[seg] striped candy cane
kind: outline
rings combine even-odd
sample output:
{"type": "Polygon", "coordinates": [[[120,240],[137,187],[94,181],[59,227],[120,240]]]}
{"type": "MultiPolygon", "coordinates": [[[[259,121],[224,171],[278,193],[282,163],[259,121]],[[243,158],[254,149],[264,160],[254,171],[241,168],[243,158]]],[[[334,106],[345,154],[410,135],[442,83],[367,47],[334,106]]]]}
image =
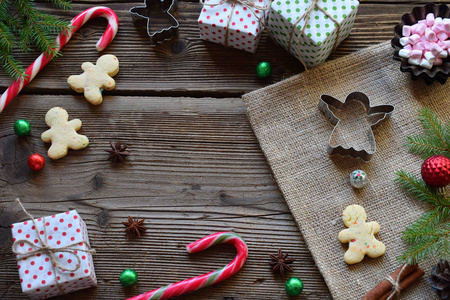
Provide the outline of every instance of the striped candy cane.
{"type": "MultiPolygon", "coordinates": [[[[55,39],[58,46],[56,53],[60,51],[62,47],[66,44],[77,30],[88,21],[97,17],[105,17],[108,21],[108,25],[104,33],[96,45],[97,50],[100,51],[104,50],[114,38],[118,29],[118,19],[114,11],[109,8],[101,6],[93,7],[84,11],[78,15],[71,21],[70,26],[73,26],[72,30],[62,33],[55,39]]],[[[50,54],[43,53],[26,69],[25,74],[29,75],[23,79],[19,79],[12,83],[8,89],[3,93],[0,99],[0,113],[27,84],[34,79],[37,74],[55,57],[50,54]]]]}
{"type": "Polygon", "coordinates": [[[220,232],[208,236],[192,243],[186,247],[188,253],[194,253],[202,251],[214,245],[225,243],[233,244],[237,250],[237,255],[232,262],[220,269],[206,274],[178,282],[128,299],[129,300],[161,300],[182,295],[196,290],[222,281],[232,276],[239,271],[244,264],[248,256],[248,250],[246,244],[240,236],[230,232],[220,232]]]}

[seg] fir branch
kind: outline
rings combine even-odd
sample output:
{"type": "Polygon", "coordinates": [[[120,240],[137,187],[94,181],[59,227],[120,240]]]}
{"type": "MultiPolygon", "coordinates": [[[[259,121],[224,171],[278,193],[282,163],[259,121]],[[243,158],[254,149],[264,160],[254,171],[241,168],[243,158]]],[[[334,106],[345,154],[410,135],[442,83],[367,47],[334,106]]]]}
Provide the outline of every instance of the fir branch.
{"type": "Polygon", "coordinates": [[[64,20],[60,20],[50,15],[42,16],[42,20],[38,20],[37,19],[36,24],[42,26],[40,27],[45,28],[48,30],[52,33],[59,33],[63,31],[68,29],[69,27],[70,22],[64,20]]]}
{"type": "Polygon", "coordinates": [[[450,209],[446,207],[439,207],[425,213],[420,216],[419,219],[409,226],[403,231],[403,235],[402,239],[406,242],[412,244],[422,241],[424,237],[435,234],[435,230],[450,216],[450,209]]]}
{"type": "MultiPolygon", "coordinates": [[[[24,26],[22,21],[17,17],[10,17],[12,18],[8,19],[8,23],[7,24],[10,28],[18,33],[20,32],[20,30],[24,29],[24,26]]],[[[1,20],[1,16],[0,18],[1,20]]]]}
{"type": "Polygon", "coordinates": [[[409,174],[402,170],[400,170],[396,172],[397,177],[395,180],[406,190],[412,195],[416,197],[420,200],[424,202],[429,203],[436,206],[445,206],[450,207],[450,200],[445,197],[436,190],[429,188],[423,180],[417,179],[413,174],[409,174]]]}
{"type": "MultiPolygon", "coordinates": [[[[20,38],[19,47],[22,52],[29,52],[33,50],[31,47],[32,42],[31,39],[31,33],[32,27],[28,26],[23,26],[23,28],[20,32],[19,34],[20,38]]],[[[27,24],[22,24],[25,25],[27,24]]]]}
{"type": "Polygon", "coordinates": [[[34,26],[30,24],[31,29],[30,30],[30,36],[31,40],[36,47],[41,51],[47,53],[45,54],[49,56],[53,56],[56,54],[56,50],[54,49],[58,46],[54,40],[51,35],[43,30],[38,26],[34,26]]]}
{"type": "Polygon", "coordinates": [[[8,10],[10,5],[9,0],[0,0],[0,16],[3,16],[8,15],[8,10]]]}
{"type": "Polygon", "coordinates": [[[9,27],[2,23],[0,23],[0,50],[3,52],[9,53],[12,51],[15,39],[14,34],[9,27]]]}
{"type": "Polygon", "coordinates": [[[429,230],[429,232],[423,234],[422,238],[414,242],[407,251],[406,251],[398,258],[408,264],[416,264],[419,260],[423,260],[435,256],[437,253],[441,258],[445,259],[449,258],[449,246],[450,228],[450,224],[444,224],[441,228],[433,230],[429,230]]]}
{"type": "Polygon", "coordinates": [[[0,62],[3,68],[8,75],[9,76],[15,79],[24,78],[24,74],[25,70],[23,66],[9,53],[3,52],[4,53],[0,53],[0,62]]]}
{"type": "Polygon", "coordinates": [[[417,136],[408,137],[409,141],[407,145],[410,146],[409,152],[412,153],[418,154],[425,159],[431,156],[441,154],[446,152],[445,144],[443,144],[440,139],[432,137],[420,136],[421,135],[417,136]]]}
{"type": "Polygon", "coordinates": [[[66,11],[70,10],[71,8],[71,3],[70,1],[58,0],[46,0],[47,2],[52,3],[57,7],[66,11]]]}
{"type": "MultiPolygon", "coordinates": [[[[450,197],[446,194],[445,189],[436,189],[429,186],[421,179],[419,179],[412,175],[401,170],[396,172],[397,177],[395,181],[410,194],[422,202],[427,203],[431,206],[430,210],[421,215],[415,222],[405,228],[402,238],[408,245],[409,247],[398,259],[406,263],[414,264],[421,260],[436,256],[445,259],[450,258],[450,221],[450,197]]],[[[439,121],[436,115],[428,107],[419,111],[419,119],[424,129],[425,134],[408,137],[409,152],[418,154],[425,158],[434,155],[443,155],[450,156],[450,122],[443,124],[439,121]]]]}
{"type": "Polygon", "coordinates": [[[20,78],[24,72],[24,68],[20,64],[13,56],[12,51],[14,44],[15,38],[13,33],[9,27],[2,23],[0,23],[0,62],[3,68],[8,75],[9,76],[15,79],[20,78]]]}
{"type": "MultiPolygon", "coordinates": [[[[28,52],[34,50],[34,47],[52,57],[56,57],[60,55],[59,46],[55,39],[55,35],[61,32],[66,32],[71,29],[70,22],[56,18],[55,16],[37,10],[34,5],[34,0],[0,0],[0,63],[7,74],[15,79],[26,77],[24,69],[19,62],[13,55],[14,49],[18,49],[22,52],[28,52]]],[[[70,9],[70,0],[45,0],[64,10],[70,9]]]]}
{"type": "Polygon", "coordinates": [[[434,210],[430,211],[423,214],[411,225],[405,228],[403,232],[402,240],[410,244],[414,244],[422,241],[434,232],[429,224],[433,219],[434,221],[436,217],[439,213],[439,209],[434,210]]]}
{"type": "Polygon", "coordinates": [[[38,49],[43,52],[48,52],[53,54],[55,45],[55,43],[47,29],[42,27],[37,24],[37,21],[39,21],[39,15],[33,12],[32,2],[24,0],[16,0],[15,2],[17,5],[17,10],[20,16],[23,18],[26,29],[30,38],[38,49]]]}
{"type": "Polygon", "coordinates": [[[424,158],[427,158],[433,155],[445,155],[450,158],[450,123],[443,125],[438,119],[435,113],[431,112],[429,108],[425,108],[419,111],[419,119],[425,131],[425,135],[419,135],[408,137],[408,141],[407,146],[410,146],[409,152],[417,154],[424,158]]]}
{"type": "Polygon", "coordinates": [[[450,121],[445,124],[445,130],[447,133],[448,134],[444,136],[445,143],[446,145],[450,145],[450,121]]]}
{"type": "Polygon", "coordinates": [[[450,151],[449,145],[446,144],[444,138],[448,133],[442,125],[436,114],[430,111],[430,110],[427,106],[423,109],[419,110],[419,119],[426,133],[432,136],[435,136],[439,138],[443,144],[446,151],[450,151]]]}

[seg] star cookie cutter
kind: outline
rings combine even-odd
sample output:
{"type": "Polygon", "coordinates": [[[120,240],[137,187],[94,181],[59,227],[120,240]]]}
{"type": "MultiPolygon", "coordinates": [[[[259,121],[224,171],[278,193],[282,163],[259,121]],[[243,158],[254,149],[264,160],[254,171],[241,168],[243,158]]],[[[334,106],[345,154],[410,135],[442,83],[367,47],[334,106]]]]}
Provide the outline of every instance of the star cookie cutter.
{"type": "Polygon", "coordinates": [[[360,158],[367,163],[372,157],[376,150],[376,146],[375,137],[374,138],[372,127],[378,124],[391,115],[394,110],[394,106],[388,105],[370,106],[370,100],[363,92],[353,92],[346,96],[344,103],[329,95],[321,95],[321,98],[319,102],[319,108],[327,119],[334,127],[329,139],[327,149],[328,155],[337,154],[344,156],[350,156],[354,158],[360,158]],[[330,107],[340,110],[348,101],[359,101],[365,108],[367,116],[369,119],[369,134],[368,138],[371,145],[373,144],[373,150],[357,150],[352,147],[346,148],[341,145],[333,146],[331,144],[333,135],[341,120],[334,114],[330,107]]]}
{"type": "Polygon", "coordinates": [[[144,6],[136,6],[131,8],[130,10],[133,20],[136,24],[145,24],[147,27],[147,33],[150,39],[151,45],[155,45],[170,39],[178,34],[179,23],[172,14],[176,11],[177,7],[177,0],[145,0],[144,6]],[[160,30],[155,30],[151,19],[155,19],[155,15],[158,15],[159,18],[164,17],[168,20],[171,25],[160,30]]]}

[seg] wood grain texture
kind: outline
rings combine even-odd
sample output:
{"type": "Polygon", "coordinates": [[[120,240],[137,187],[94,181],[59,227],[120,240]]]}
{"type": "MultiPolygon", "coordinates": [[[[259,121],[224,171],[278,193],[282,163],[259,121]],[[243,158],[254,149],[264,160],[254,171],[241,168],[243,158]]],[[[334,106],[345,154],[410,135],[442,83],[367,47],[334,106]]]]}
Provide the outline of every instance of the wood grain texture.
{"type": "MultiPolygon", "coordinates": [[[[303,70],[301,64],[286,51],[271,40],[264,31],[256,54],[228,48],[212,43],[200,40],[197,19],[202,6],[195,2],[180,2],[176,16],[180,24],[179,37],[157,46],[149,46],[145,28],[134,26],[128,10],[133,6],[143,4],[139,1],[123,3],[119,2],[100,3],[91,0],[88,4],[73,3],[72,12],[66,14],[50,9],[48,11],[69,19],[81,11],[96,3],[107,5],[117,13],[120,21],[120,29],[114,41],[104,52],[114,54],[120,59],[121,70],[115,78],[117,82],[116,90],[107,93],[114,95],[140,95],[213,97],[237,96],[292,76],[303,70]],[[269,61],[272,65],[273,73],[270,79],[262,80],[255,76],[256,64],[261,61],[269,61]]],[[[106,27],[106,21],[100,18],[89,22],[81,29],[63,49],[64,56],[50,63],[21,93],[36,94],[56,93],[61,94],[76,94],[68,88],[66,81],[69,76],[81,73],[80,65],[86,61],[95,62],[99,55],[95,50],[95,44],[106,27]]],[[[333,59],[389,39],[393,37],[393,29],[403,14],[410,11],[416,4],[392,4],[368,2],[361,5],[351,34],[329,58],[333,59]]],[[[12,82],[2,73],[0,77],[0,88],[5,88],[12,82]]],[[[25,60],[28,66],[36,57],[27,55],[25,60]]]]}
{"type": "MultiPolygon", "coordinates": [[[[190,256],[185,252],[185,245],[215,231],[232,230],[244,237],[249,247],[250,255],[245,267],[234,277],[222,283],[191,294],[180,299],[286,299],[283,278],[271,275],[268,255],[281,248],[295,258],[293,275],[301,278],[306,286],[299,299],[330,299],[328,290],[316,267],[275,182],[246,117],[244,106],[238,96],[302,72],[301,64],[264,33],[256,55],[199,40],[197,20],[201,7],[196,1],[180,1],[177,17],[181,25],[179,37],[154,47],[149,46],[145,29],[134,27],[128,9],[143,2],[85,0],[74,4],[71,12],[65,14],[40,3],[42,9],[68,19],[94,5],[107,5],[117,12],[120,22],[120,29],[115,41],[104,51],[119,56],[121,68],[116,78],[116,89],[106,93],[103,104],[95,107],[71,90],[66,83],[67,77],[81,72],[80,65],[86,61],[94,62],[99,55],[94,48],[107,23],[99,18],[86,24],[63,49],[64,56],[50,63],[0,116],[0,299],[23,299],[15,260],[11,250],[10,223],[26,220],[25,216],[12,201],[19,196],[34,216],[43,216],[76,208],[87,224],[91,242],[98,254],[94,257],[99,287],[77,292],[57,299],[122,299],[220,267],[230,261],[234,255],[233,247],[224,245],[190,256]],[[46,111],[54,106],[63,106],[73,118],[79,118],[84,122],[80,133],[89,136],[91,144],[86,150],[71,151],[67,157],[53,162],[46,156],[47,164],[42,172],[31,172],[26,165],[27,156],[35,152],[44,154],[48,148],[40,139],[40,134],[47,129],[44,119],[46,111]],[[119,139],[128,144],[132,154],[124,166],[106,161],[108,143],[119,139]],[[125,237],[122,223],[128,215],[146,219],[147,233],[140,239],[125,237]],[[138,287],[127,290],[122,288],[118,281],[119,272],[128,267],[136,268],[140,277],[138,287]],[[13,122],[20,118],[28,119],[32,125],[31,136],[19,138],[13,133],[13,122]],[[270,61],[274,73],[269,79],[261,80],[254,75],[256,64],[261,61],[270,61]]],[[[393,29],[402,15],[426,1],[376,1],[362,1],[352,33],[329,58],[333,59],[391,38],[393,29]]],[[[8,87],[12,80],[0,73],[0,91],[8,87]]],[[[24,55],[22,60],[29,65],[38,55],[24,55]]]]}
{"type": "Polygon", "coordinates": [[[22,299],[16,264],[11,249],[10,224],[27,218],[12,201],[16,197],[20,197],[29,211],[36,216],[44,216],[76,208],[87,224],[92,245],[97,251],[95,267],[99,282],[99,287],[67,295],[64,299],[120,299],[140,293],[220,267],[231,260],[235,252],[231,246],[218,246],[199,254],[187,255],[185,245],[213,232],[231,230],[243,236],[249,247],[250,256],[244,268],[235,277],[220,284],[189,295],[185,299],[285,299],[284,280],[271,274],[268,255],[280,247],[297,260],[294,264],[295,275],[303,279],[305,284],[304,298],[313,299],[329,299],[327,289],[314,263],[272,176],[246,117],[245,108],[240,99],[140,97],[108,96],[102,105],[94,107],[80,96],[21,96],[0,118],[0,197],[1,224],[0,231],[0,299],[22,299]],[[34,152],[45,153],[48,148],[40,139],[40,135],[47,127],[43,120],[47,109],[61,104],[69,112],[70,118],[80,118],[83,123],[80,133],[87,135],[91,143],[85,150],[71,151],[65,158],[55,161],[48,160],[42,172],[31,173],[26,164],[27,156],[34,152]],[[125,165],[106,162],[109,141],[119,139],[128,144],[132,154],[125,165]],[[144,218],[149,231],[140,239],[126,237],[121,222],[129,216],[144,218]],[[119,285],[118,276],[122,269],[134,267],[140,275],[139,287],[126,291],[119,285]],[[17,117],[26,117],[32,124],[32,135],[21,139],[15,135],[11,126],[17,117]]]}

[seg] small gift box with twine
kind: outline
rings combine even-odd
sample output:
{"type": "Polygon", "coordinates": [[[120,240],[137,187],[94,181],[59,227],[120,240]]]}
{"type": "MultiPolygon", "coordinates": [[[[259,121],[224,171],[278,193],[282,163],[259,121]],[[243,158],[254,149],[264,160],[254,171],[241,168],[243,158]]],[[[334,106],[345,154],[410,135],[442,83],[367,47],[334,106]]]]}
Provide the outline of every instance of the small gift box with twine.
{"type": "Polygon", "coordinates": [[[307,68],[313,67],[324,62],[335,48],[350,34],[357,12],[359,4],[358,0],[275,0],[270,7],[269,12],[267,27],[273,39],[299,60],[307,68]]]}
{"type": "Polygon", "coordinates": [[[264,19],[270,3],[270,0],[201,0],[203,7],[198,20],[201,39],[217,43],[226,46],[254,53],[256,51],[261,33],[264,28],[264,19]]]}
{"type": "Polygon", "coordinates": [[[24,208],[18,199],[16,200],[31,219],[27,221],[13,224],[11,228],[14,243],[12,249],[16,255],[22,291],[32,299],[44,299],[55,296],[68,293],[97,285],[92,255],[96,251],[90,248],[86,226],[84,222],[75,210],[50,216],[34,219],[24,208]]]}

